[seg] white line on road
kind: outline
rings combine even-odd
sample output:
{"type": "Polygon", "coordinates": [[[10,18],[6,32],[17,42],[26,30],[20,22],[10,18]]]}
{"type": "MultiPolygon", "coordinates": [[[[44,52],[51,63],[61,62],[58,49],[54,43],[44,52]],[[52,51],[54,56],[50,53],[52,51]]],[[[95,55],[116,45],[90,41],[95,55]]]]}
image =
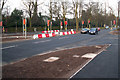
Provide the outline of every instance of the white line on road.
{"type": "Polygon", "coordinates": [[[14,46],[3,47],[5,48],[0,48],[1,49],[3,50],[4,49],[12,48],[18,46],[16,45],[12,45],[14,46]]]}
{"type": "Polygon", "coordinates": [[[61,39],[70,38],[68,37],[60,37],[62,38],[58,38],[61,39]]]}
{"type": "Polygon", "coordinates": [[[44,40],[46,41],[42,41],[34,42],[35,44],[47,42],[52,41],[50,40],[44,40]]]}

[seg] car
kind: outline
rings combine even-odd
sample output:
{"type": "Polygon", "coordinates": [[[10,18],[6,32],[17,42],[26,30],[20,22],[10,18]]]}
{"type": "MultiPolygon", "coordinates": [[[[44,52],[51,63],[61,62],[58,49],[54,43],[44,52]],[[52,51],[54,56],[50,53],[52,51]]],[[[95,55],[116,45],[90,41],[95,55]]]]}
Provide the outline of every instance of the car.
{"type": "Polygon", "coordinates": [[[98,34],[98,32],[97,28],[92,28],[89,30],[89,34],[98,34]]]}
{"type": "Polygon", "coordinates": [[[106,26],[105,29],[109,29],[109,26],[106,26]]]}
{"type": "Polygon", "coordinates": [[[100,31],[100,28],[98,26],[97,30],[100,31]]]}
{"type": "Polygon", "coordinates": [[[82,34],[88,33],[89,31],[89,29],[87,28],[82,28],[81,33],[82,34]]]}

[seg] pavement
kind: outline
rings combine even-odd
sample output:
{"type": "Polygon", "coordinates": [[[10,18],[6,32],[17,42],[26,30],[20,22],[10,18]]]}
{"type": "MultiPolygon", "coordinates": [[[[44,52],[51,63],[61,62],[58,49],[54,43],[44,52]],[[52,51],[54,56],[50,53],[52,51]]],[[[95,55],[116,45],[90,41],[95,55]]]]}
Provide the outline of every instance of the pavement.
{"type": "Polygon", "coordinates": [[[109,35],[110,29],[106,30],[101,30],[98,35],[80,34],[71,35],[63,36],[58,36],[49,38],[45,38],[41,39],[31,40],[16,42],[3,43],[2,46],[1,51],[2,49],[2,57],[3,65],[17,61],[18,61],[25,58],[30,57],[35,55],[44,53],[50,51],[59,50],[59,49],[75,47],[80,46],[98,45],[107,44],[111,44],[111,46],[104,51],[95,58],[87,65],[80,71],[74,76],[73,75],[72,79],[77,78],[118,78],[118,44],[119,46],[118,41],[119,43],[118,35],[114,35],[110,34],[109,35]]]}

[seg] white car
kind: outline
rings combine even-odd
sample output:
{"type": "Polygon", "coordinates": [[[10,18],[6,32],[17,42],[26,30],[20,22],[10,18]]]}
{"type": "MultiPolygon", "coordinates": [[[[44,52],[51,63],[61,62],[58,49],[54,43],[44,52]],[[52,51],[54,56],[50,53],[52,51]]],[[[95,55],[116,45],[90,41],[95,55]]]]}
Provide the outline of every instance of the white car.
{"type": "Polygon", "coordinates": [[[106,26],[105,29],[109,29],[109,26],[106,26]]]}

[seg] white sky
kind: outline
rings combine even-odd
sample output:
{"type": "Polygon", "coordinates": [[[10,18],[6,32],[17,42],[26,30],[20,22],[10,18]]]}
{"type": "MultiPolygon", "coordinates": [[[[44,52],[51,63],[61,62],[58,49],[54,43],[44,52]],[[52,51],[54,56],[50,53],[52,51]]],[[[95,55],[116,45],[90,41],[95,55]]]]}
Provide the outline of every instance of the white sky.
{"type": "MultiPolygon", "coordinates": [[[[23,8],[23,4],[22,4],[21,0],[8,0],[7,4],[6,2],[6,7],[7,5],[10,6],[10,12],[12,12],[16,7],[18,9],[22,9],[23,8]]],[[[117,11],[118,5],[118,1],[120,1],[120,0],[90,0],[92,1],[98,1],[103,3],[107,2],[107,7],[108,5],[112,7],[116,16],[117,16],[117,11]]],[[[42,2],[44,1],[47,5],[49,1],[49,0],[40,0],[38,1],[42,2]]],[[[85,2],[88,2],[89,0],[85,0],[85,2]]],[[[42,5],[41,7],[44,9],[44,7],[42,5]]]]}

